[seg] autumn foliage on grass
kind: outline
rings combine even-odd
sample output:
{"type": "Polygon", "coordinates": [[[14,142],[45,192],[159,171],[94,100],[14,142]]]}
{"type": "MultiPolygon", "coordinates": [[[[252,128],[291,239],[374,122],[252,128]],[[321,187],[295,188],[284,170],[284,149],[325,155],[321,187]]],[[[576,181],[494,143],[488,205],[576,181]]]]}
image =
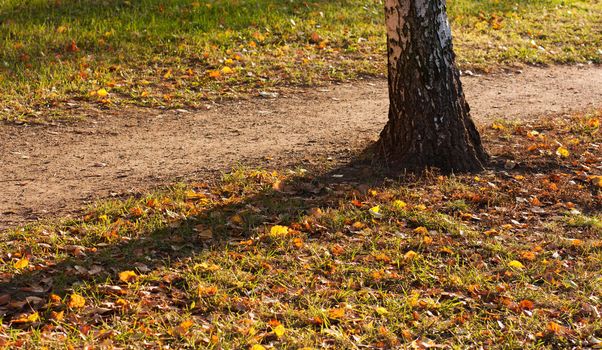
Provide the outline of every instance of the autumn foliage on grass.
{"type": "Polygon", "coordinates": [[[251,349],[294,348],[380,348],[417,347],[558,348],[599,346],[602,338],[602,263],[602,206],[600,113],[548,118],[532,124],[496,122],[482,131],[493,160],[489,169],[477,175],[441,175],[434,171],[390,181],[377,173],[364,177],[339,176],[344,169],[331,169],[325,176],[299,171],[240,170],[227,175],[220,182],[183,185],[143,197],[100,203],[79,219],[18,229],[2,234],[0,244],[0,347],[122,347],[134,343],[141,348],[232,348],[251,349]]]}

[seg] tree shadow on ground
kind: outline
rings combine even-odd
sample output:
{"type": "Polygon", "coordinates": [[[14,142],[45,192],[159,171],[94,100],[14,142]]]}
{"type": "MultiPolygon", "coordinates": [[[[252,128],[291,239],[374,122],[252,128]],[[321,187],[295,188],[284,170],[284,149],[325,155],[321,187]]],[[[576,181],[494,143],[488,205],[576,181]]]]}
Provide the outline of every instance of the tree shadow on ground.
{"type": "MultiPolygon", "coordinates": [[[[76,284],[104,285],[109,277],[116,281],[118,272],[126,270],[134,270],[142,266],[148,272],[164,267],[172,262],[196,255],[210,246],[212,250],[220,250],[235,241],[248,239],[259,228],[263,227],[275,217],[280,224],[286,225],[316,207],[326,208],[336,206],[347,193],[334,192],[331,185],[346,184],[363,190],[380,185],[389,178],[385,169],[377,166],[363,155],[348,164],[311,176],[294,176],[282,183],[280,189],[268,187],[233,204],[222,204],[211,206],[196,215],[177,220],[175,213],[166,213],[174,216],[174,220],[154,230],[140,233],[137,237],[114,243],[100,243],[91,248],[74,245],[63,247],[66,258],[44,267],[37,267],[3,280],[0,275],[0,297],[10,295],[10,300],[4,300],[4,306],[0,305],[0,319],[8,323],[18,314],[39,309],[46,303],[50,294],[66,296],[76,284]],[[198,225],[212,229],[214,240],[199,240],[198,225]],[[243,215],[244,224],[234,225],[227,220],[234,215],[243,215]],[[96,265],[102,267],[103,272],[90,275],[96,265]],[[266,208],[260,215],[253,215],[256,207],[266,208]]],[[[64,234],[77,236],[82,231],[81,222],[77,221],[60,228],[64,234]]]]}

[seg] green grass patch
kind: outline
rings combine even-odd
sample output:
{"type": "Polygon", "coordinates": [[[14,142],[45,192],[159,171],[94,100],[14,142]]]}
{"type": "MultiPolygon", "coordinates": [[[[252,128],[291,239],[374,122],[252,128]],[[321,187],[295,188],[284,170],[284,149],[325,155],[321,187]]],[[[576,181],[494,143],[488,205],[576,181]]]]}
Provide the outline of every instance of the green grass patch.
{"type": "MultiPolygon", "coordinates": [[[[362,76],[381,76],[385,71],[385,46],[382,2],[370,0],[326,1],[276,1],[272,0],[246,1],[141,0],[137,1],[113,0],[96,1],[82,0],[49,1],[43,0],[27,1],[5,0],[0,5],[0,118],[18,119],[45,116],[48,109],[64,109],[64,101],[78,102],[85,100],[110,106],[126,103],[139,105],[195,108],[214,98],[233,98],[286,86],[314,86],[325,82],[355,79],[362,76]]],[[[507,0],[491,1],[458,0],[449,3],[450,17],[454,30],[459,62],[463,69],[491,70],[501,66],[518,64],[600,62],[602,42],[602,5],[600,1],[557,0],[516,2],[507,0]]]]}

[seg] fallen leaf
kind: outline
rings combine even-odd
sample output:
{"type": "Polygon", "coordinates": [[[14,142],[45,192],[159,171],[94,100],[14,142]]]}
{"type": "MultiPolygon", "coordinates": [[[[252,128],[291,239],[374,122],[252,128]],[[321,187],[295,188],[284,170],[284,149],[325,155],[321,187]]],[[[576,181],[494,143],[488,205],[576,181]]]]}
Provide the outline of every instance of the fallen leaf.
{"type": "Polygon", "coordinates": [[[270,228],[270,236],[275,237],[284,236],[288,234],[289,230],[288,226],[276,225],[270,228]]]}
{"type": "Polygon", "coordinates": [[[11,321],[11,323],[19,324],[24,323],[31,323],[39,321],[40,317],[38,312],[34,312],[34,313],[27,315],[22,315],[18,318],[14,320],[11,321]]]}
{"type": "Polygon", "coordinates": [[[108,91],[106,89],[102,88],[96,91],[96,95],[101,98],[106,98],[108,95],[108,91]]]}
{"type": "Polygon", "coordinates": [[[71,308],[82,308],[85,304],[86,302],[83,296],[73,293],[70,297],[67,306],[71,308]]]}
{"type": "Polygon", "coordinates": [[[17,269],[23,269],[29,265],[29,260],[26,258],[22,258],[20,259],[14,263],[14,267],[17,269]]]}
{"type": "Polygon", "coordinates": [[[557,155],[564,158],[568,157],[570,154],[570,152],[564,147],[560,146],[556,151],[556,155],[557,155]]]}
{"type": "Polygon", "coordinates": [[[333,308],[328,311],[328,317],[331,319],[340,319],[344,317],[346,312],[344,308],[333,308]]]}
{"type": "Polygon", "coordinates": [[[407,260],[411,260],[415,258],[418,254],[414,251],[411,250],[404,254],[404,259],[407,260]]]}
{"type": "Polygon", "coordinates": [[[397,209],[402,209],[406,207],[407,207],[407,203],[401,200],[395,200],[393,203],[393,207],[397,209]]]}
{"type": "Polygon", "coordinates": [[[529,300],[521,300],[523,301],[519,302],[519,307],[523,310],[532,310],[534,309],[534,305],[533,301],[529,300]]]}
{"type": "Polygon", "coordinates": [[[135,272],[130,270],[126,270],[119,273],[119,280],[125,283],[129,283],[135,281],[138,277],[138,276],[135,272]]]}
{"type": "Polygon", "coordinates": [[[285,327],[281,324],[277,326],[273,329],[274,334],[279,338],[283,336],[285,332],[285,327]]]}
{"type": "Polygon", "coordinates": [[[375,218],[382,218],[383,215],[382,214],[380,211],[380,206],[377,205],[369,209],[369,213],[375,218]]]}
{"type": "Polygon", "coordinates": [[[426,228],[427,227],[421,226],[414,229],[414,233],[424,235],[428,234],[428,229],[426,228]]]}
{"type": "Polygon", "coordinates": [[[210,286],[206,287],[200,286],[198,288],[198,296],[200,297],[204,297],[216,295],[218,291],[218,288],[215,286],[210,286]]]}
{"type": "Polygon", "coordinates": [[[524,267],[524,265],[520,262],[516,260],[513,260],[508,263],[508,265],[509,267],[519,269],[523,269],[524,267]]]}
{"type": "Polygon", "coordinates": [[[378,307],[375,309],[378,314],[381,315],[385,315],[389,313],[387,309],[383,307],[378,307]]]}

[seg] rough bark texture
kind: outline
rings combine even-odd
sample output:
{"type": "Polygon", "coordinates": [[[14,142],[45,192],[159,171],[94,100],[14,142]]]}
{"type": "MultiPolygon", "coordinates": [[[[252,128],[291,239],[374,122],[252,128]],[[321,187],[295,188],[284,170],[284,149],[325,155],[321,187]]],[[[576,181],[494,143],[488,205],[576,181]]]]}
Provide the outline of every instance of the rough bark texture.
{"type": "Polygon", "coordinates": [[[469,108],[462,90],[458,69],[456,68],[450,28],[447,17],[445,0],[386,0],[385,5],[388,40],[389,78],[389,93],[390,99],[389,120],[380,136],[379,147],[388,162],[397,168],[412,169],[435,167],[448,171],[473,171],[482,169],[487,156],[482,146],[479,134],[469,114],[469,108]]]}

